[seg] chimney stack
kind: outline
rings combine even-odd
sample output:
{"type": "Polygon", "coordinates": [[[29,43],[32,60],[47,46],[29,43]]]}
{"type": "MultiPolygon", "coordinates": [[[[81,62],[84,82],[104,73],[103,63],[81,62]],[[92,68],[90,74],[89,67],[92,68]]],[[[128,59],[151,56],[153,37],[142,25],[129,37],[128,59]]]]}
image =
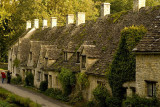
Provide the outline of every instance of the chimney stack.
{"type": "Polygon", "coordinates": [[[34,28],[38,29],[39,27],[39,19],[34,19],[34,28]]]}
{"type": "Polygon", "coordinates": [[[78,12],[77,15],[76,24],[77,26],[83,23],[85,23],[85,12],[78,12]]]}
{"type": "Polygon", "coordinates": [[[133,5],[133,12],[138,12],[141,7],[145,7],[146,3],[146,0],[134,0],[133,5]]]}
{"type": "Polygon", "coordinates": [[[75,23],[74,22],[74,14],[68,14],[67,17],[66,25],[71,24],[75,23]]]}
{"type": "Polygon", "coordinates": [[[27,21],[26,25],[26,29],[27,31],[30,27],[31,29],[31,21],[27,21]]]}
{"type": "Polygon", "coordinates": [[[110,5],[112,4],[108,3],[102,3],[101,6],[101,17],[105,16],[110,14],[110,5]]]}
{"type": "Polygon", "coordinates": [[[57,18],[55,17],[51,17],[51,28],[58,26],[57,25],[57,18]]]}
{"type": "Polygon", "coordinates": [[[43,28],[47,28],[47,20],[45,19],[43,19],[43,28]]]}

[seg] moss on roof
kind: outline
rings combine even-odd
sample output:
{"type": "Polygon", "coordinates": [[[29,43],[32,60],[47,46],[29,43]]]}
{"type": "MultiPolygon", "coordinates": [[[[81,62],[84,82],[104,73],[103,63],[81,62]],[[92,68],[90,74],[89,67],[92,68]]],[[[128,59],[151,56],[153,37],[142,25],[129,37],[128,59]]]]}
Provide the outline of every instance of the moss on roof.
{"type": "MultiPolygon", "coordinates": [[[[104,18],[98,18],[95,23],[95,21],[86,21],[86,24],[82,24],[78,26],[74,25],[74,24],[67,26],[56,27],[52,28],[48,28],[43,30],[39,30],[32,36],[31,40],[48,41],[53,45],[57,45],[58,49],[65,49],[68,44],[69,44],[71,40],[73,42],[77,45],[75,50],[76,50],[86,41],[92,42],[97,48],[99,53],[99,59],[96,63],[91,69],[86,72],[88,72],[101,75],[101,74],[105,74],[104,73],[109,66],[110,63],[112,62],[113,56],[118,46],[120,38],[120,34],[121,30],[128,26],[137,25],[137,26],[142,25],[146,27],[147,29],[150,28],[151,23],[155,20],[153,20],[159,13],[160,7],[157,6],[156,10],[155,7],[149,8],[144,8],[140,9],[139,13],[133,13],[132,11],[122,12],[103,17],[104,18]]],[[[72,57],[68,62],[63,62],[63,56],[62,53],[60,57],[57,61],[52,67],[56,69],[58,69],[62,67],[72,68],[74,66],[77,71],[79,70],[78,66],[76,64],[76,58],[75,53],[72,57]]]]}

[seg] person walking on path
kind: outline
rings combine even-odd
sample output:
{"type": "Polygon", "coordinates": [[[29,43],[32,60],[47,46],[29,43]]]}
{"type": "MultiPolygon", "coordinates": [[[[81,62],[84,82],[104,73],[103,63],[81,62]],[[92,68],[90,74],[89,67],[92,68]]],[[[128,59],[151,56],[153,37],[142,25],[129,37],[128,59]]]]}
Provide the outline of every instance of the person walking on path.
{"type": "Polygon", "coordinates": [[[11,77],[12,71],[11,73],[8,69],[7,74],[7,83],[10,84],[11,77]]]}
{"type": "Polygon", "coordinates": [[[1,73],[2,77],[2,82],[3,84],[5,77],[6,79],[6,75],[5,72],[2,71],[1,73]]]}

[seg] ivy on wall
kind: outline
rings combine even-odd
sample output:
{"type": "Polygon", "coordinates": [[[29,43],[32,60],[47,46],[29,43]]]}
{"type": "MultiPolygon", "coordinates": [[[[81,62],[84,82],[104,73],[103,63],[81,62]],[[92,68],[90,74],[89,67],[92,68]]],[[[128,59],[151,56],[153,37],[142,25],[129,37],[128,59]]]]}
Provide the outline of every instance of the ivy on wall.
{"type": "Polygon", "coordinates": [[[62,84],[62,88],[63,88],[64,95],[68,96],[72,91],[72,87],[75,86],[76,80],[75,74],[73,74],[73,72],[68,69],[64,68],[62,68],[60,74],[59,72],[58,79],[59,79],[61,84],[62,84]]]}
{"type": "Polygon", "coordinates": [[[77,82],[80,88],[80,90],[82,90],[86,88],[88,86],[89,86],[88,76],[84,73],[79,73],[77,77],[77,82]]]}
{"type": "Polygon", "coordinates": [[[111,66],[110,72],[108,78],[109,78],[109,82],[112,89],[112,95],[120,100],[123,99],[123,95],[124,91],[122,86],[124,82],[131,81],[135,80],[135,70],[136,66],[135,62],[136,62],[135,58],[135,54],[133,53],[132,52],[133,49],[138,43],[145,34],[146,34],[147,30],[142,26],[130,26],[132,27],[127,27],[122,30],[121,33],[121,37],[118,49],[117,50],[112,63],[111,66]]]}
{"type": "Polygon", "coordinates": [[[20,63],[20,60],[16,58],[13,62],[13,66],[14,66],[18,67],[20,63]]]}

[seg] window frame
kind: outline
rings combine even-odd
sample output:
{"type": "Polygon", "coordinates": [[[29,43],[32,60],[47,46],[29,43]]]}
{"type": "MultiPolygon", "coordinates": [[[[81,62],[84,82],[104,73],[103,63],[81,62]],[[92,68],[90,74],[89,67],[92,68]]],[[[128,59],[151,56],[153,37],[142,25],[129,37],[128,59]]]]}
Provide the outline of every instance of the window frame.
{"type": "Polygon", "coordinates": [[[147,94],[148,97],[155,97],[156,95],[156,83],[158,82],[154,81],[148,81],[146,80],[147,94]]]}

